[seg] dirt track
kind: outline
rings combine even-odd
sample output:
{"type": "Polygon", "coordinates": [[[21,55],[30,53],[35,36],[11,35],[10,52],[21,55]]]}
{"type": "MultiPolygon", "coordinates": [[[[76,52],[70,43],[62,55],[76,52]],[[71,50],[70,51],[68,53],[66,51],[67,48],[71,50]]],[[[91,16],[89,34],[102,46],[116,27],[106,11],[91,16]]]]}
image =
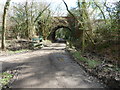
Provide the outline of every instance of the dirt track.
{"type": "Polygon", "coordinates": [[[57,43],[53,44],[49,47],[44,47],[43,49],[35,51],[22,54],[14,55],[6,57],[0,57],[0,62],[2,62],[3,67],[3,71],[8,70],[17,70],[18,75],[15,79],[15,80],[11,85],[10,87],[15,88],[101,88],[103,87],[98,80],[93,77],[88,75],[75,61],[71,59],[67,52],[64,50],[65,46],[65,44],[60,44],[57,43]]]}

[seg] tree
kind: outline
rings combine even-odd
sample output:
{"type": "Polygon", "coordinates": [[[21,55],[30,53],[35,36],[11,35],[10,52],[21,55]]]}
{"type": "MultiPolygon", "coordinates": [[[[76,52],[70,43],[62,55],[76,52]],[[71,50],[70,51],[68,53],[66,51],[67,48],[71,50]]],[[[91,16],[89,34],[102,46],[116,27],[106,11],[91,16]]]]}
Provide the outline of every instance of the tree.
{"type": "Polygon", "coordinates": [[[64,3],[68,12],[69,12],[69,15],[73,17],[75,20],[75,25],[74,26],[76,30],[75,31],[77,35],[78,36],[80,36],[75,39],[78,40],[77,43],[79,42],[80,46],[78,47],[81,47],[82,52],[84,53],[85,47],[85,42],[87,36],[89,40],[94,46],[94,42],[92,38],[92,35],[93,31],[92,33],[93,30],[89,14],[87,10],[88,8],[87,4],[85,0],[81,0],[83,1],[81,3],[80,0],[78,0],[77,4],[77,8],[75,10],[73,9],[72,11],[68,9],[68,7],[65,1],[63,0],[64,3]],[[88,33],[89,30],[89,35],[88,33]]]}
{"type": "Polygon", "coordinates": [[[3,16],[2,29],[2,39],[1,46],[2,50],[5,50],[6,49],[5,40],[6,28],[6,20],[7,10],[9,9],[10,1],[12,0],[7,0],[5,5],[4,8],[3,16]]]}
{"type": "Polygon", "coordinates": [[[29,19],[28,14],[28,1],[26,0],[25,6],[25,10],[26,20],[26,26],[28,39],[30,38],[29,27],[29,21],[28,17],[29,19]]]}
{"type": "Polygon", "coordinates": [[[95,5],[97,6],[95,7],[98,7],[104,19],[106,25],[106,23],[107,23],[104,11],[102,9],[97,3],[95,0],[93,0],[95,5]]]}
{"type": "MultiPolygon", "coordinates": [[[[26,2],[22,4],[20,4],[14,5],[14,15],[11,17],[12,21],[13,19],[15,23],[16,21],[16,25],[18,30],[16,30],[14,31],[21,34],[19,35],[23,38],[31,39],[35,37],[36,37],[36,28],[37,30],[37,32],[40,33],[39,31],[42,31],[37,29],[41,29],[39,28],[38,27],[38,22],[42,23],[43,24],[41,21],[42,18],[45,18],[42,16],[47,15],[51,14],[46,12],[49,12],[49,8],[50,4],[44,3],[40,3],[32,1],[33,2],[29,2],[26,0],[26,2]]],[[[45,20],[45,21],[49,21],[47,20],[49,19],[45,20]]]]}

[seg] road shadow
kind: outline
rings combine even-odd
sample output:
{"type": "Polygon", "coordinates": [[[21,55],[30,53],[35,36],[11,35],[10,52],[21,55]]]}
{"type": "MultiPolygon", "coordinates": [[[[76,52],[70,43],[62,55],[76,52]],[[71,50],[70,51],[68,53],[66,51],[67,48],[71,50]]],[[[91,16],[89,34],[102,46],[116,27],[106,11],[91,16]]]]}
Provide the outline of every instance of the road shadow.
{"type": "Polygon", "coordinates": [[[18,71],[18,77],[16,77],[16,80],[12,83],[11,83],[10,87],[15,88],[98,88],[103,87],[102,85],[95,80],[93,80],[94,78],[89,79],[90,76],[82,69],[81,68],[76,62],[72,60],[68,54],[62,50],[63,51],[48,53],[50,54],[41,55],[39,56],[37,55],[33,57],[26,59],[22,62],[13,62],[9,63],[7,62],[3,62],[3,66],[3,71],[8,70],[13,70],[17,69],[18,71]],[[6,67],[4,67],[4,66],[8,66],[6,67]]]}

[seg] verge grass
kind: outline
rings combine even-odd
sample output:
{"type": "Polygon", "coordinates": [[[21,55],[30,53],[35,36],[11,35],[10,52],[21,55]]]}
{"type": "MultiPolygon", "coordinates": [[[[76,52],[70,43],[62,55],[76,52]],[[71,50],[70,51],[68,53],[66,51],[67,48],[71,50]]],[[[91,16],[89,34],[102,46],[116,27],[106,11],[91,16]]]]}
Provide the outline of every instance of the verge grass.
{"type": "Polygon", "coordinates": [[[73,57],[83,62],[90,68],[94,68],[99,65],[101,64],[101,62],[97,60],[93,60],[86,58],[82,56],[80,51],[76,51],[72,52],[73,57]]]}
{"type": "Polygon", "coordinates": [[[1,88],[9,83],[11,79],[13,76],[12,74],[5,72],[1,73],[0,74],[0,88],[1,88]]]}

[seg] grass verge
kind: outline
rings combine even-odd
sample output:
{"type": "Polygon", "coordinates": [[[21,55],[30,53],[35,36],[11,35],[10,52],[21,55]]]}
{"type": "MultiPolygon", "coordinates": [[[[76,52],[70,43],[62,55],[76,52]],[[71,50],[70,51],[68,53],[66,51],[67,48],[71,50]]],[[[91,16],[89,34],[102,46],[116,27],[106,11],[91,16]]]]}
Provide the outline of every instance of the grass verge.
{"type": "Polygon", "coordinates": [[[102,81],[103,84],[104,82],[105,87],[110,88],[120,88],[120,67],[117,67],[119,66],[113,64],[109,62],[108,63],[106,59],[104,59],[104,61],[98,58],[94,58],[92,56],[88,56],[84,54],[83,54],[79,51],[78,51],[75,49],[69,48],[67,49],[75,60],[76,61],[84,68],[86,72],[87,72],[91,75],[96,77],[101,81],[102,81]],[[93,59],[89,59],[92,57],[93,59]]]}
{"type": "Polygon", "coordinates": [[[86,58],[82,56],[80,51],[76,51],[72,52],[73,57],[83,62],[90,68],[94,68],[99,65],[101,64],[101,62],[97,60],[93,60],[86,58]]]}
{"type": "Polygon", "coordinates": [[[10,51],[9,49],[8,53],[11,54],[20,53],[29,51],[31,50],[25,49],[20,49],[22,50],[10,51]]]}
{"type": "Polygon", "coordinates": [[[0,88],[1,88],[9,83],[13,76],[12,74],[5,72],[1,73],[0,74],[0,88]]]}

